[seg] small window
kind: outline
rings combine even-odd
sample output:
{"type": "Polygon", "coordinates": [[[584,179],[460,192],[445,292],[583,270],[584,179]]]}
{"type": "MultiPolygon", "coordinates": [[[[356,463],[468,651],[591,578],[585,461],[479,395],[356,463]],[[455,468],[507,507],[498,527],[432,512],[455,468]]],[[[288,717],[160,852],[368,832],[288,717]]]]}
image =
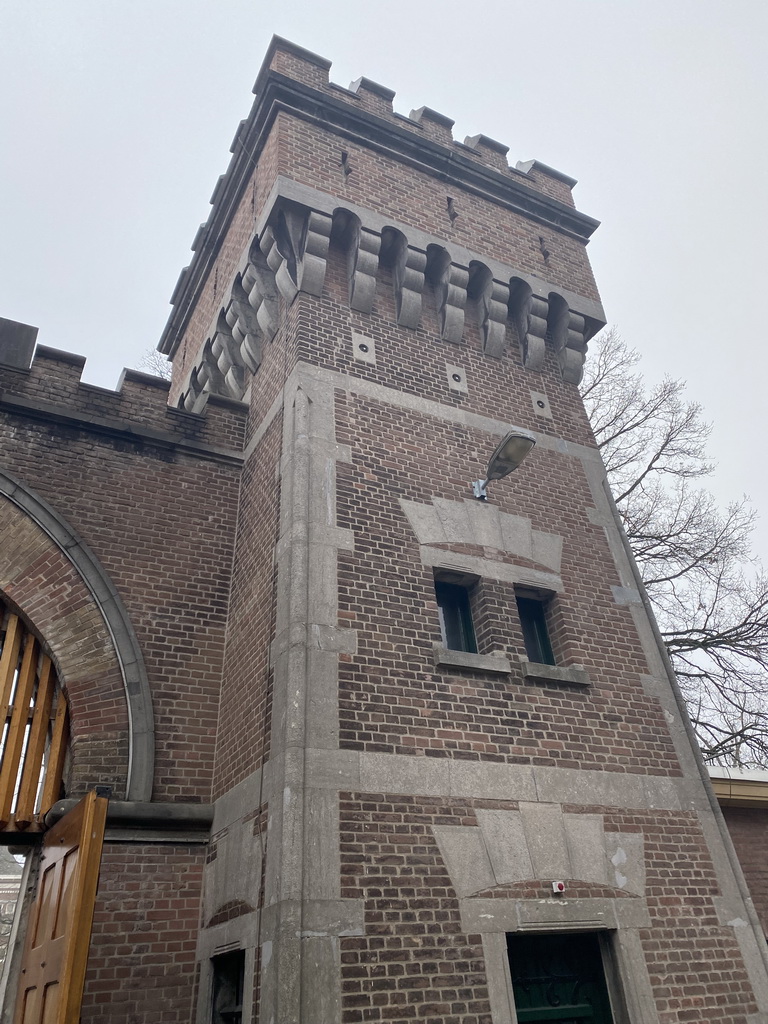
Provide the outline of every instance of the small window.
{"type": "Polygon", "coordinates": [[[473,622],[469,590],[462,585],[435,580],[435,589],[443,644],[447,649],[474,653],[478,653],[473,622]]]}
{"type": "Polygon", "coordinates": [[[536,935],[522,933],[507,935],[508,954],[517,1018],[518,1022],[561,1022],[567,1024],[614,1024],[599,935],[595,933],[536,935]]]}
{"type": "Polygon", "coordinates": [[[244,979],[244,950],[236,950],[212,958],[213,975],[212,992],[212,1011],[211,1020],[212,1024],[241,1024],[242,1018],[243,985],[244,979]]]}
{"type": "Polygon", "coordinates": [[[532,662],[540,664],[556,665],[546,621],[546,604],[542,600],[518,595],[516,600],[521,624],[527,657],[532,662]]]}

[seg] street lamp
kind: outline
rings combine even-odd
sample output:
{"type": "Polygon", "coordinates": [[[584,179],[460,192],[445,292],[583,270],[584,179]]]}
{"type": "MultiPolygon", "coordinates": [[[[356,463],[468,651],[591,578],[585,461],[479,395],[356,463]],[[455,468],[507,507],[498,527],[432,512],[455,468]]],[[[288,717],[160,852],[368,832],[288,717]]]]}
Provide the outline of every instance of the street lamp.
{"type": "Polygon", "coordinates": [[[486,485],[491,481],[501,479],[517,468],[536,443],[535,436],[523,430],[515,430],[505,436],[494,451],[489,461],[485,479],[475,481],[472,485],[474,497],[480,500],[487,501],[486,485]]]}

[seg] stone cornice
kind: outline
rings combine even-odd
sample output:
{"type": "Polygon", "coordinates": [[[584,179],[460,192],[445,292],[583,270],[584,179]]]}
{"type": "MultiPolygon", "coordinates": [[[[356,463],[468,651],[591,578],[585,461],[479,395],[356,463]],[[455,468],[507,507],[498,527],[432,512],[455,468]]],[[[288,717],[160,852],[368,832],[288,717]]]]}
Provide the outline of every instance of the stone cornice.
{"type": "Polygon", "coordinates": [[[400,230],[407,238],[409,245],[425,252],[429,246],[440,245],[449,250],[454,260],[466,266],[478,260],[488,267],[495,279],[508,281],[513,276],[525,281],[535,296],[545,299],[552,291],[560,294],[571,308],[603,326],[605,315],[601,302],[553,283],[544,278],[518,268],[514,263],[496,259],[406,224],[393,217],[387,216],[295,181],[287,176],[279,175],[255,225],[255,235],[261,236],[280,199],[302,205],[330,216],[339,208],[357,215],[366,228],[379,232],[388,227],[400,230]]]}
{"type": "Polygon", "coordinates": [[[184,330],[203,284],[206,279],[277,113],[281,110],[328,129],[365,147],[389,154],[399,161],[512,210],[551,228],[586,242],[599,224],[597,220],[531,188],[522,172],[514,170],[500,171],[463,154],[461,144],[448,145],[431,140],[423,135],[364,109],[355,102],[355,93],[341,99],[270,70],[261,73],[257,84],[259,91],[248,119],[242,122],[233,141],[233,156],[226,174],[220,178],[212,198],[213,207],[205,228],[196,238],[196,251],[190,266],[183,271],[172,298],[174,307],[158,346],[162,352],[171,352],[184,330]]]}
{"type": "MultiPolygon", "coordinates": [[[[322,296],[332,233],[346,253],[349,308],[362,313],[372,312],[379,266],[391,267],[397,325],[417,329],[422,315],[422,294],[427,283],[434,289],[442,340],[462,343],[466,300],[476,300],[484,354],[495,359],[504,356],[507,320],[513,320],[525,369],[542,371],[547,345],[553,347],[562,377],[568,383],[579,384],[588,341],[605,322],[600,302],[467,249],[354,204],[340,206],[338,198],[278,175],[253,227],[255,232],[246,246],[214,312],[191,367],[181,386],[180,407],[191,413],[201,413],[211,394],[243,401],[251,379],[259,370],[265,346],[274,338],[278,323],[278,293],[290,305],[300,292],[322,296]]],[[[182,336],[176,332],[166,338],[164,352],[172,357],[182,336]]],[[[184,292],[186,277],[177,288],[178,295],[184,292]]]]}

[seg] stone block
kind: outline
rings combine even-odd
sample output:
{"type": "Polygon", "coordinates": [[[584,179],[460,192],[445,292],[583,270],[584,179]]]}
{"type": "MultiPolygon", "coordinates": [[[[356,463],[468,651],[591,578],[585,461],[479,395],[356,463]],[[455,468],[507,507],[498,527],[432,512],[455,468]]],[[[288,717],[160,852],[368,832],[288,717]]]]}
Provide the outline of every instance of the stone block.
{"type": "Polygon", "coordinates": [[[452,884],[459,897],[495,887],[495,878],[480,828],[473,827],[451,826],[434,826],[433,831],[450,876],[452,884]]]}
{"type": "Polygon", "coordinates": [[[31,365],[34,348],[38,332],[36,327],[0,317],[0,364],[19,369],[28,369],[31,365]]]}

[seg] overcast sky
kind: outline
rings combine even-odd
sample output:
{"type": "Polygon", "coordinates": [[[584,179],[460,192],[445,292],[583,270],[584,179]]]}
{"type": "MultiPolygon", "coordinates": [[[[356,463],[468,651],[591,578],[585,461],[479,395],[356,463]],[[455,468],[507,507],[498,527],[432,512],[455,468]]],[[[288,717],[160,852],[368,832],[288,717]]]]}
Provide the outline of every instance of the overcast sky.
{"type": "Polygon", "coordinates": [[[574,195],[579,209],[603,221],[589,248],[608,319],[644,354],[643,369],[652,380],[666,373],[683,377],[716,426],[711,449],[719,464],[714,488],[723,500],[749,493],[763,517],[756,541],[768,557],[768,492],[759,440],[768,434],[768,409],[761,393],[768,365],[761,308],[768,230],[768,191],[765,186],[768,5],[760,0],[642,0],[540,0],[527,4],[489,0],[482,4],[411,0],[268,3],[241,0],[0,0],[0,169],[2,217],[0,236],[0,315],[39,326],[41,343],[88,356],[84,379],[113,388],[123,365],[136,366],[161,335],[174,286],[219,175],[226,169],[234,130],[250,109],[253,82],[273,32],[333,60],[331,79],[345,86],[362,74],[396,90],[395,109],[403,113],[425,104],[455,119],[455,138],[484,133],[510,146],[510,163],[534,157],[580,179],[574,195]]]}

